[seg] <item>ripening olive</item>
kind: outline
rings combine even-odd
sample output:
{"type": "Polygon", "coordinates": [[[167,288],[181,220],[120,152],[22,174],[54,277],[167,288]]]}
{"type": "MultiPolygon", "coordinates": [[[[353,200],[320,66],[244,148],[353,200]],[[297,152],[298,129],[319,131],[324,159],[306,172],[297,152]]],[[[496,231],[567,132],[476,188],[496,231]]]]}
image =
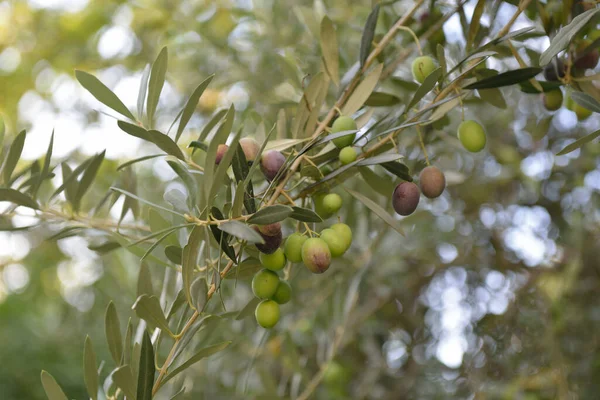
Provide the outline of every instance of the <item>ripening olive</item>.
{"type": "Polygon", "coordinates": [[[485,132],[483,128],[480,124],[475,121],[471,120],[466,120],[461,123],[458,128],[458,137],[464,148],[471,152],[478,152],[482,150],[485,146],[486,142],[486,137],[485,132]]]}
{"type": "Polygon", "coordinates": [[[320,238],[325,241],[328,247],[333,258],[342,256],[347,249],[346,243],[344,239],[334,230],[330,228],[327,228],[321,231],[320,238]]]}
{"type": "Polygon", "coordinates": [[[563,95],[561,89],[556,89],[543,93],[543,102],[546,109],[550,111],[555,111],[559,109],[562,105],[563,101],[563,95]]]}
{"type": "Polygon", "coordinates": [[[445,188],[446,183],[445,176],[442,171],[438,168],[434,166],[428,166],[421,171],[419,178],[419,182],[422,193],[427,197],[431,199],[439,197],[443,192],[445,188]]]}
{"type": "Polygon", "coordinates": [[[285,163],[285,156],[280,152],[275,150],[271,150],[266,152],[262,155],[261,162],[261,169],[266,179],[270,182],[274,180],[285,163]]]}
{"type": "Polygon", "coordinates": [[[262,327],[267,329],[271,328],[275,326],[279,320],[280,316],[280,311],[279,304],[272,300],[264,300],[259,303],[255,310],[255,317],[258,324],[262,327]]]}
{"type": "Polygon", "coordinates": [[[271,298],[275,293],[279,284],[279,279],[278,275],[274,272],[270,270],[266,269],[262,269],[255,274],[252,281],[252,290],[255,296],[259,298],[266,299],[271,298]]]}
{"type": "Polygon", "coordinates": [[[300,233],[294,233],[287,237],[284,247],[284,251],[286,258],[292,262],[302,262],[302,246],[308,238],[300,233]]]}
{"type": "Polygon", "coordinates": [[[217,148],[217,150],[215,160],[215,164],[219,164],[226,153],[229,147],[225,144],[219,144],[217,148]]]}
{"type": "Polygon", "coordinates": [[[280,281],[278,288],[272,299],[278,303],[279,304],[285,304],[290,301],[291,297],[291,294],[292,290],[290,284],[286,281],[280,281]]]}
{"type": "Polygon", "coordinates": [[[270,254],[261,253],[259,256],[260,262],[263,267],[273,271],[278,271],[284,268],[286,264],[286,258],[282,249],[278,248],[274,253],[270,254]]]}
{"type": "Polygon", "coordinates": [[[333,214],[337,212],[342,206],[342,200],[341,196],[335,193],[331,193],[324,196],[322,202],[323,200],[323,207],[326,213],[333,214]]]}
{"type": "Polygon", "coordinates": [[[557,81],[561,78],[564,78],[565,74],[565,67],[563,61],[560,59],[555,59],[545,67],[543,73],[544,76],[547,81],[557,81]]]}
{"type": "Polygon", "coordinates": [[[271,254],[275,252],[280,246],[282,242],[283,236],[281,231],[275,235],[271,236],[266,235],[261,232],[258,226],[253,226],[253,229],[260,234],[263,239],[265,243],[262,244],[258,243],[255,244],[257,249],[261,252],[267,254],[271,254]]]}
{"type": "Polygon", "coordinates": [[[339,159],[342,165],[345,165],[349,164],[353,162],[357,159],[357,153],[355,149],[353,147],[347,146],[342,149],[339,154],[339,159]]]}
{"type": "Polygon", "coordinates": [[[334,230],[343,241],[344,241],[346,248],[344,251],[346,251],[350,248],[352,241],[352,231],[350,227],[346,224],[339,222],[330,226],[330,229],[334,230]]]}
{"type": "Polygon", "coordinates": [[[598,49],[593,49],[583,54],[586,50],[593,42],[590,40],[582,40],[577,47],[574,63],[574,67],[582,69],[591,69],[595,68],[598,63],[600,56],[598,49]]]}
{"type": "MultiPolygon", "coordinates": [[[[356,122],[351,117],[345,116],[339,116],[334,122],[331,128],[331,132],[335,133],[352,130],[356,130],[357,126],[356,122]]],[[[355,139],[356,133],[351,134],[336,138],[332,140],[335,146],[340,149],[351,145],[355,139]]]]}
{"type": "Polygon", "coordinates": [[[323,239],[317,238],[308,238],[302,246],[302,261],[309,270],[314,273],[323,273],[329,268],[331,260],[331,253],[327,244],[323,239]]]}
{"type": "Polygon", "coordinates": [[[393,201],[393,207],[398,214],[405,216],[412,214],[418,206],[420,195],[417,185],[412,182],[403,182],[397,185],[393,193],[392,203],[393,201]]]}
{"type": "Polygon", "coordinates": [[[426,77],[429,75],[437,68],[433,58],[426,56],[420,56],[415,59],[412,64],[412,72],[414,79],[420,83],[423,83],[426,77]]]}
{"type": "Polygon", "coordinates": [[[265,225],[259,225],[258,228],[260,233],[267,236],[275,236],[282,232],[281,229],[281,224],[278,222],[274,223],[273,223],[265,225]]]}
{"type": "Polygon", "coordinates": [[[247,162],[253,162],[255,159],[260,149],[258,142],[252,138],[247,137],[240,139],[239,143],[244,153],[247,162]]]}

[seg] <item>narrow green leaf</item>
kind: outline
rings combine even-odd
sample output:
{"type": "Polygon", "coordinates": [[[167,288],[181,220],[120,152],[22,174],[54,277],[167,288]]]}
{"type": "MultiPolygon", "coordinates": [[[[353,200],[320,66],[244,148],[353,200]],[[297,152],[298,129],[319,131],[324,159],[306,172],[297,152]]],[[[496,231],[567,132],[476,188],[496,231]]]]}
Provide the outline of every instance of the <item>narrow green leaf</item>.
{"type": "Polygon", "coordinates": [[[7,186],[11,179],[12,174],[19,160],[24,146],[26,136],[26,132],[27,131],[23,130],[16,136],[11,145],[2,169],[3,181],[7,186]]]}
{"type": "Polygon", "coordinates": [[[75,71],[76,78],[83,87],[89,92],[99,101],[110,108],[133,121],[135,121],[135,118],[129,110],[115,94],[99,80],[94,76],[86,72],[79,70],[75,71]]]}
{"type": "Polygon", "coordinates": [[[54,135],[54,131],[53,129],[51,136],[48,148],[47,149],[42,170],[31,192],[34,197],[38,190],[41,185],[45,179],[49,178],[50,164],[52,156],[53,149],[54,135]]]}
{"type": "Polygon", "coordinates": [[[87,167],[84,171],[80,180],[77,187],[77,190],[73,199],[73,207],[75,210],[79,210],[82,198],[85,194],[93,182],[96,177],[98,171],[102,162],[103,162],[106,151],[103,151],[92,158],[92,159],[87,167]]]}
{"type": "MultiPolygon", "coordinates": [[[[210,209],[210,195],[214,180],[213,180],[215,169],[215,162],[218,145],[224,143],[231,132],[235,115],[235,110],[233,104],[229,109],[225,118],[225,119],[215,134],[209,145],[209,149],[207,152],[204,168],[204,180],[205,206],[210,209]]],[[[233,158],[233,151],[230,159],[233,158]]],[[[216,183],[221,184],[221,181],[216,183]]]]}
{"type": "Polygon", "coordinates": [[[319,223],[323,221],[321,217],[316,213],[312,210],[295,206],[292,207],[293,210],[289,217],[299,221],[311,223],[319,223]]]}
{"type": "Polygon", "coordinates": [[[148,264],[142,262],[140,266],[137,283],[137,291],[136,293],[137,297],[145,294],[151,297],[154,293],[152,283],[152,278],[148,264]]]}
{"type": "Polygon", "coordinates": [[[407,112],[411,110],[413,106],[417,104],[422,98],[434,88],[438,81],[442,73],[441,67],[437,69],[427,76],[424,81],[419,87],[416,91],[413,97],[409,103],[405,110],[407,112]]]}
{"type": "Polygon", "coordinates": [[[190,206],[192,209],[196,206],[197,202],[198,187],[195,179],[186,167],[179,161],[175,159],[167,160],[167,162],[169,165],[182,180],[187,190],[190,201],[190,206]]]}
{"type": "Polygon", "coordinates": [[[120,329],[120,323],[116,309],[113,302],[110,301],[105,314],[105,333],[109,350],[114,361],[118,365],[121,363],[123,354],[122,338],[120,329]]]}
{"type": "Polygon", "coordinates": [[[513,85],[530,79],[534,77],[542,71],[542,68],[536,67],[526,67],[498,74],[498,75],[483,79],[468,85],[463,88],[472,90],[476,89],[484,89],[495,88],[513,85]]]}
{"type": "Polygon", "coordinates": [[[564,155],[569,153],[581,147],[585,144],[590,142],[600,136],[600,130],[598,130],[584,137],[579,139],[572,143],[568,145],[559,152],[558,151],[557,155],[564,155]]]}
{"type": "Polygon", "coordinates": [[[20,192],[14,189],[6,188],[0,188],[0,201],[6,201],[22,206],[28,207],[34,209],[40,209],[37,203],[27,195],[20,192]]]}
{"type": "Polygon", "coordinates": [[[387,224],[403,236],[404,236],[404,231],[399,225],[397,221],[385,210],[371,199],[359,193],[349,189],[344,188],[346,191],[362,203],[377,215],[387,224]]]}
{"type": "Polygon", "coordinates": [[[232,342],[231,341],[221,342],[221,343],[206,347],[200,350],[194,355],[178,367],[173,370],[167,374],[161,383],[161,386],[173,378],[177,375],[202,359],[219,352],[223,350],[229,346],[232,342]]]}
{"type": "Polygon", "coordinates": [[[444,46],[438,43],[436,49],[437,57],[442,73],[440,78],[440,82],[447,73],[448,69],[447,68],[447,62],[446,60],[444,46]]]}
{"type": "Polygon", "coordinates": [[[198,139],[198,142],[203,142],[212,130],[228,112],[228,110],[226,109],[221,109],[215,113],[211,119],[205,126],[201,132],[198,139]]]}
{"type": "Polygon", "coordinates": [[[165,248],[164,253],[165,251],[165,256],[172,262],[178,265],[182,265],[182,253],[183,249],[179,246],[174,245],[170,245],[165,248]]]}
{"type": "Polygon", "coordinates": [[[185,394],[185,386],[184,386],[176,393],[172,396],[171,396],[169,400],[175,400],[179,398],[184,394],[185,394]]]}
{"type": "Polygon", "coordinates": [[[131,135],[152,143],[168,154],[172,155],[184,161],[185,157],[178,145],[168,136],[156,130],[147,130],[139,126],[122,121],[118,121],[117,123],[121,130],[131,135]]]}
{"type": "Polygon", "coordinates": [[[69,400],[59,385],[56,381],[53,376],[46,371],[42,370],[41,374],[41,378],[42,384],[48,400],[69,400]]]}
{"type": "Polygon", "coordinates": [[[469,30],[467,37],[466,50],[469,51],[472,47],[480,27],[480,20],[483,13],[486,1],[484,0],[479,0],[473,12],[471,19],[469,30]]]}
{"type": "MultiPolygon", "coordinates": [[[[235,252],[233,248],[229,243],[229,234],[220,230],[216,225],[210,225],[210,229],[217,243],[219,243],[221,248],[226,255],[233,261],[237,264],[237,260],[235,252]]],[[[211,213],[214,218],[218,220],[224,220],[225,218],[221,211],[217,207],[212,207],[211,213]]]]}
{"type": "Polygon", "coordinates": [[[359,161],[357,165],[362,166],[375,165],[382,164],[395,161],[403,157],[401,154],[395,153],[387,153],[379,155],[372,157],[366,158],[359,161]]]}
{"type": "Polygon", "coordinates": [[[372,43],[374,39],[378,18],[380,7],[379,3],[374,6],[367,19],[361,38],[360,52],[359,59],[361,68],[367,59],[371,51],[372,43]]]}
{"type": "Polygon", "coordinates": [[[136,163],[144,161],[155,158],[164,156],[164,154],[153,154],[155,155],[151,155],[145,156],[131,160],[128,161],[121,164],[117,167],[117,171],[119,171],[127,167],[136,163]]]}
{"type": "Polygon", "coordinates": [[[130,365],[126,364],[114,370],[112,374],[113,380],[117,386],[121,389],[127,398],[127,400],[136,400],[136,388],[135,381],[132,370],[130,365]]]}
{"type": "Polygon", "coordinates": [[[193,305],[194,303],[195,308],[198,312],[202,312],[207,302],[208,287],[204,278],[197,278],[192,284],[190,289],[192,301],[193,305]]]}
{"type": "Polygon", "coordinates": [[[148,118],[148,126],[152,128],[154,116],[165,81],[168,59],[168,54],[167,47],[163,47],[153,64],[150,74],[148,89],[148,93],[146,105],[146,114],[148,118]]]}
{"type": "Polygon", "coordinates": [[[377,64],[356,88],[346,103],[341,110],[343,115],[351,115],[360,109],[378,84],[383,68],[383,64],[377,64]]]}
{"type": "Polygon", "coordinates": [[[196,267],[202,239],[202,228],[199,226],[194,226],[189,236],[188,241],[182,252],[182,269],[183,287],[186,298],[190,306],[194,307],[191,295],[191,283],[192,285],[194,271],[196,267]]]}
{"type": "Polygon", "coordinates": [[[238,265],[236,269],[232,269],[222,278],[227,279],[241,279],[239,280],[249,279],[259,270],[263,268],[259,260],[255,258],[247,258],[238,265]]]}
{"type": "Polygon", "coordinates": [[[155,326],[171,334],[168,324],[163,311],[160,305],[159,299],[155,296],[149,296],[144,294],[138,297],[131,309],[135,310],[137,316],[150,324],[150,325],[155,326]]]}
{"type": "Polygon", "coordinates": [[[188,100],[186,104],[183,109],[177,132],[175,138],[175,142],[177,142],[184,130],[192,116],[194,111],[198,104],[200,98],[203,93],[213,79],[214,75],[211,75],[200,84],[194,91],[188,100]]]}
{"type": "MultiPolygon", "coordinates": [[[[210,191],[208,197],[207,207],[212,205],[212,201],[216,196],[220,188],[223,187],[223,183],[226,178],[226,174],[227,170],[231,164],[233,157],[236,152],[241,135],[242,130],[240,129],[231,141],[230,145],[227,151],[216,169],[212,178],[213,181],[210,187],[210,191]]],[[[209,179],[208,178],[205,174],[205,179],[209,179]]]]}
{"type": "MultiPolygon", "coordinates": [[[[539,81],[538,79],[537,83],[542,87],[543,92],[548,92],[559,88],[564,84],[561,82],[555,82],[539,81]]],[[[535,87],[534,87],[530,81],[524,81],[519,83],[522,92],[532,94],[537,94],[541,92],[535,87]]]]}
{"type": "Polygon", "coordinates": [[[411,182],[413,181],[412,177],[409,172],[409,170],[407,166],[399,162],[387,162],[381,164],[386,170],[406,181],[411,182]]]}
{"type": "Polygon", "coordinates": [[[600,113],[600,104],[595,98],[590,95],[586,93],[574,91],[571,93],[571,97],[575,103],[576,103],[587,109],[596,113],[600,113]]]}
{"type": "Polygon", "coordinates": [[[269,141],[265,147],[265,151],[271,150],[282,151],[286,150],[299,144],[305,142],[310,139],[305,138],[303,139],[281,139],[269,141]]]}
{"type": "Polygon", "coordinates": [[[137,111],[139,120],[142,121],[144,114],[144,104],[146,99],[146,95],[148,87],[148,82],[150,74],[151,67],[148,63],[144,68],[140,82],[140,85],[138,93],[137,104],[137,111]]]}
{"type": "Polygon", "coordinates": [[[545,65],[549,63],[556,54],[565,49],[572,39],[591,19],[600,9],[594,8],[584,12],[575,17],[569,24],[560,29],[551,41],[550,46],[540,55],[539,65],[545,65]]]}
{"type": "Polygon", "coordinates": [[[247,317],[254,314],[255,310],[257,306],[262,300],[258,298],[254,297],[252,297],[248,303],[240,311],[236,316],[235,320],[242,320],[247,317]]]}
{"type": "Polygon", "coordinates": [[[89,164],[95,156],[93,156],[83,161],[79,166],[72,170],[66,162],[61,163],[61,166],[63,182],[53,193],[48,200],[51,200],[65,189],[65,196],[71,204],[74,197],[77,189],[77,183],[76,179],[79,175],[89,164]]]}
{"type": "Polygon", "coordinates": [[[273,205],[271,206],[265,207],[259,210],[249,218],[247,222],[253,224],[261,225],[265,225],[281,221],[289,217],[294,211],[291,207],[283,205],[273,205]]]}
{"type": "Polygon", "coordinates": [[[339,64],[338,43],[335,28],[332,21],[326,15],[321,22],[320,31],[321,47],[324,63],[328,74],[336,86],[339,86],[339,64]]]}
{"type": "Polygon", "coordinates": [[[244,240],[250,243],[264,243],[264,239],[253,229],[247,225],[241,222],[237,221],[229,221],[218,225],[218,228],[223,231],[242,240],[244,240]]]}
{"type": "Polygon", "coordinates": [[[99,385],[98,380],[98,372],[97,367],[96,356],[89,336],[86,336],[84,347],[83,367],[84,369],[84,379],[87,391],[89,395],[92,400],[97,400],[98,396],[98,389],[99,385]]]}
{"type": "Polygon", "coordinates": [[[121,193],[127,196],[137,200],[141,202],[157,209],[165,211],[176,215],[182,217],[184,217],[184,215],[177,212],[171,209],[164,207],[158,205],[148,201],[134,194],[122,189],[114,187],[109,188],[116,192],[121,193]]]}
{"type": "Polygon", "coordinates": [[[121,365],[127,364],[132,365],[132,355],[133,329],[131,320],[131,316],[128,320],[125,336],[125,339],[123,349],[123,353],[121,361],[121,365]]]}
{"type": "Polygon", "coordinates": [[[142,342],[138,372],[138,376],[136,396],[136,400],[152,400],[152,389],[154,382],[155,371],[154,358],[154,349],[149,334],[145,330],[142,342]]]}
{"type": "Polygon", "coordinates": [[[396,105],[401,103],[402,99],[394,95],[382,92],[373,92],[368,98],[365,103],[366,106],[375,107],[384,107],[396,105]]]}
{"type": "Polygon", "coordinates": [[[390,196],[390,188],[393,187],[393,182],[389,179],[387,179],[377,174],[367,167],[360,167],[359,172],[364,181],[375,191],[383,196],[390,196]]]}

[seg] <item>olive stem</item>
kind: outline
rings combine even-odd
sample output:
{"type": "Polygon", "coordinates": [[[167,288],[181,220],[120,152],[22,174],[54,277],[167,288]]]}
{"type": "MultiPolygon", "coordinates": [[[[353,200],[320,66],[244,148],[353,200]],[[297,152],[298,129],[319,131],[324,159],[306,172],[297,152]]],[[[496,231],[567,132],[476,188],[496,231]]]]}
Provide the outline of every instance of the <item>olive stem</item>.
{"type": "Polygon", "coordinates": [[[419,55],[422,56],[423,56],[423,54],[419,39],[418,38],[413,30],[409,28],[404,26],[401,26],[397,29],[407,31],[412,37],[417,47],[419,55]]]}

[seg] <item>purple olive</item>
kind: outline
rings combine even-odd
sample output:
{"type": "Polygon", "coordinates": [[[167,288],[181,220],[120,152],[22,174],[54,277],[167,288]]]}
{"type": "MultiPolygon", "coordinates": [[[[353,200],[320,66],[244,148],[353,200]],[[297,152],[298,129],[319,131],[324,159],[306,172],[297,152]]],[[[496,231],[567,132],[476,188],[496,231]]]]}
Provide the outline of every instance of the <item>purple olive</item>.
{"type": "Polygon", "coordinates": [[[219,165],[222,159],[225,155],[228,150],[229,147],[225,144],[219,144],[217,148],[216,156],[215,160],[215,164],[219,165]]]}
{"type": "Polygon", "coordinates": [[[269,182],[273,181],[285,163],[285,157],[280,151],[271,150],[263,154],[261,160],[261,169],[264,175],[269,182]]]}
{"type": "Polygon", "coordinates": [[[253,226],[253,229],[260,234],[263,239],[265,243],[264,244],[256,243],[256,246],[259,251],[266,254],[271,254],[275,252],[280,246],[282,242],[283,238],[281,230],[274,235],[270,236],[263,234],[260,230],[258,226],[253,226]]]}
{"type": "Polygon", "coordinates": [[[397,185],[393,193],[393,207],[398,214],[405,216],[412,214],[416,209],[418,205],[420,195],[418,186],[412,182],[403,182],[397,185]]]}

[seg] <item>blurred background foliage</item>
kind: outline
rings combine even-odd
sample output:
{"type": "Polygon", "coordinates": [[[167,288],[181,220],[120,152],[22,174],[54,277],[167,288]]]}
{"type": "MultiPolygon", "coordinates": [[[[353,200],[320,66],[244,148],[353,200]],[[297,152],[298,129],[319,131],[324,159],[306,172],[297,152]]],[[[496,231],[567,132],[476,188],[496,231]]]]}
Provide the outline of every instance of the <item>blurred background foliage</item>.
{"type": "MultiPolygon", "coordinates": [[[[475,97],[465,103],[465,117],[478,119],[488,130],[487,151],[472,156],[461,149],[454,134],[462,115],[458,108],[448,114],[447,126],[425,132],[430,157],[446,174],[450,186],[439,200],[422,200],[417,213],[400,221],[407,234],[403,238],[339,189],[346,203],[339,217],[355,229],[354,247],[323,276],[315,276],[299,266],[292,277],[293,301],[282,308],[282,322],[267,334],[251,318],[233,319],[251,298],[250,273],[221,286],[220,301],[211,302],[210,313],[233,312],[198,335],[200,346],[233,339],[231,347],[194,367],[157,398],[167,398],[185,384],[187,399],[295,398],[323,368],[313,399],[596,399],[600,389],[600,306],[596,300],[600,289],[600,144],[595,142],[565,156],[554,155],[568,143],[600,127],[597,114],[581,123],[569,109],[549,114],[538,97],[512,87],[501,90],[508,106],[501,110],[475,97]]],[[[209,75],[216,74],[181,142],[192,141],[216,109],[236,104],[236,129],[243,126],[244,134],[262,138],[284,109],[289,120],[308,80],[320,70],[319,23],[325,14],[335,22],[340,50],[340,71],[350,71],[358,59],[362,28],[374,2],[354,0],[300,1],[252,0],[187,1],[153,0],[121,1],[11,0],[0,3],[0,108],[12,138],[21,128],[30,130],[22,165],[43,155],[53,127],[56,133],[56,159],[77,162],[107,147],[107,158],[82,208],[94,207],[113,184],[137,184],[140,196],[159,203],[167,189],[181,187],[163,160],[137,164],[134,177],[115,171],[120,162],[148,152],[146,146],[118,131],[115,121],[75,81],[74,68],[93,72],[132,107],[142,71],[164,45],[169,47],[169,67],[157,125],[165,132],[195,86],[209,75]]],[[[0,398],[5,399],[44,399],[39,370],[49,370],[71,398],[86,398],[81,365],[84,339],[89,333],[99,359],[111,363],[104,337],[104,310],[113,299],[122,322],[133,316],[140,260],[123,249],[102,254],[87,247],[101,242],[100,231],[48,241],[62,224],[20,232],[0,232],[0,398]]],[[[476,2],[427,1],[409,25],[420,35],[446,15],[451,17],[422,44],[429,55],[439,42],[451,63],[464,58],[465,37],[476,2]]],[[[407,103],[416,87],[410,78],[410,60],[417,55],[410,35],[401,31],[383,57],[390,75],[378,89],[407,103]]],[[[580,2],[534,1],[512,28],[535,26],[538,32],[561,27],[580,2]],[[552,26],[543,26],[536,3],[552,16],[552,26]]],[[[516,1],[488,1],[481,19],[483,32],[477,41],[484,43],[504,26],[516,9],[516,1]]],[[[424,166],[414,129],[400,134],[397,144],[414,175],[424,166]]],[[[544,33],[515,43],[525,63],[534,64],[549,40],[544,33]]],[[[414,3],[409,1],[388,1],[382,9],[377,32],[382,34],[414,3]]],[[[174,271],[149,262],[155,294],[175,280],[174,271]]],[[[498,56],[487,60],[487,67],[502,71],[519,67],[507,48],[497,45],[498,56]]],[[[345,184],[391,209],[388,199],[357,176],[345,184]]],[[[376,107],[372,120],[399,118],[401,106],[376,107]]],[[[121,202],[97,215],[119,219],[121,202]]],[[[396,181],[391,175],[380,176],[392,191],[396,181]]],[[[331,105],[339,93],[330,91],[327,104],[331,105]]],[[[149,210],[141,207],[142,220],[149,210]]],[[[136,223],[130,214],[125,223],[136,223]]]]}

